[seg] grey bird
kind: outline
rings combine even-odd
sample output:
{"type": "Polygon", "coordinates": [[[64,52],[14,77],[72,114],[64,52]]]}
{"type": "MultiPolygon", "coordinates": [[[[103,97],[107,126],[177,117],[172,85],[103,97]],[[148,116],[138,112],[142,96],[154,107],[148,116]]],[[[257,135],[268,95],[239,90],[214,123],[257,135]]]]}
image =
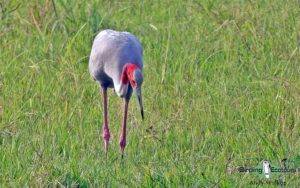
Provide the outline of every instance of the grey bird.
{"type": "Polygon", "coordinates": [[[137,96],[141,114],[144,120],[144,114],[142,102],[143,65],[143,49],[141,44],[137,38],[132,34],[128,32],[120,32],[112,30],[102,30],[96,37],[93,43],[89,63],[89,70],[92,77],[99,83],[102,90],[103,104],[103,116],[104,120],[103,131],[103,136],[105,147],[105,154],[107,159],[108,151],[108,145],[110,137],[110,134],[108,126],[107,111],[107,88],[113,88],[118,96],[124,99],[124,109],[122,130],[119,142],[123,159],[126,142],[126,128],[128,105],[133,92],[137,96]]]}

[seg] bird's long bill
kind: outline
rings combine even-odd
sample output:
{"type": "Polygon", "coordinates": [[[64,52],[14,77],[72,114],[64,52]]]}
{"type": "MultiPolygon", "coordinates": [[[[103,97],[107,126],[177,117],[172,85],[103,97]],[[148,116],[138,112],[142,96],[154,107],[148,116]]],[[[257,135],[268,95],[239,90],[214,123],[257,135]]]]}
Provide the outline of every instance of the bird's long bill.
{"type": "Polygon", "coordinates": [[[141,88],[137,88],[136,90],[136,94],[138,99],[140,109],[142,118],[144,121],[144,114],[142,100],[141,88]]]}

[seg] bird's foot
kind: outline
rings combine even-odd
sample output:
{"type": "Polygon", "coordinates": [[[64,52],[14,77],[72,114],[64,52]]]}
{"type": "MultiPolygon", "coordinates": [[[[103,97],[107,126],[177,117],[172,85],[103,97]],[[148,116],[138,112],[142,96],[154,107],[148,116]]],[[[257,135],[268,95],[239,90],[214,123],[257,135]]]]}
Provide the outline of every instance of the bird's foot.
{"type": "Polygon", "coordinates": [[[126,145],[126,138],[121,136],[120,142],[119,142],[121,150],[121,157],[123,160],[124,156],[124,152],[126,145]]]}
{"type": "Polygon", "coordinates": [[[105,146],[105,150],[106,160],[108,156],[108,147],[110,136],[109,129],[105,129],[104,127],[103,132],[103,137],[105,146]]]}

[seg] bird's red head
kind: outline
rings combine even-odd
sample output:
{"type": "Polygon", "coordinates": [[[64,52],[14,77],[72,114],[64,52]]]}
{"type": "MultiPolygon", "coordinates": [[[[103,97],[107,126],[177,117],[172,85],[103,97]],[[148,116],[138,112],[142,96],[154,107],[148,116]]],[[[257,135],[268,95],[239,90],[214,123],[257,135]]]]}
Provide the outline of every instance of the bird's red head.
{"type": "Polygon", "coordinates": [[[134,64],[129,63],[127,64],[123,67],[123,69],[121,79],[123,84],[128,84],[129,81],[130,83],[130,84],[132,87],[136,87],[137,85],[137,83],[134,77],[134,71],[139,68],[138,66],[134,64]]]}
{"type": "Polygon", "coordinates": [[[132,88],[138,99],[139,104],[142,117],[144,120],[144,114],[142,102],[142,97],[141,88],[143,81],[143,76],[142,71],[137,65],[129,63],[127,63],[123,68],[122,72],[121,79],[122,84],[128,84],[129,81],[132,88]]]}

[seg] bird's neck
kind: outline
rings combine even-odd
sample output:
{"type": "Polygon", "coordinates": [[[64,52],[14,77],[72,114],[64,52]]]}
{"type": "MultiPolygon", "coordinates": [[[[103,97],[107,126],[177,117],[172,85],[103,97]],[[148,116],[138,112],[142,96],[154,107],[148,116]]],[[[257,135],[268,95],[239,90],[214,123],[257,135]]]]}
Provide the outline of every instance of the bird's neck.
{"type": "Polygon", "coordinates": [[[115,84],[115,90],[118,96],[123,97],[125,97],[127,95],[128,87],[129,83],[132,86],[136,86],[132,84],[136,82],[133,82],[133,72],[138,68],[137,65],[129,63],[128,63],[124,65],[123,68],[121,76],[121,80],[119,84],[115,84]]]}
{"type": "Polygon", "coordinates": [[[130,63],[128,63],[124,65],[123,68],[121,78],[121,83],[124,84],[128,84],[128,82],[132,83],[132,80],[134,80],[133,76],[134,70],[138,69],[138,66],[134,64],[130,63]]]}

